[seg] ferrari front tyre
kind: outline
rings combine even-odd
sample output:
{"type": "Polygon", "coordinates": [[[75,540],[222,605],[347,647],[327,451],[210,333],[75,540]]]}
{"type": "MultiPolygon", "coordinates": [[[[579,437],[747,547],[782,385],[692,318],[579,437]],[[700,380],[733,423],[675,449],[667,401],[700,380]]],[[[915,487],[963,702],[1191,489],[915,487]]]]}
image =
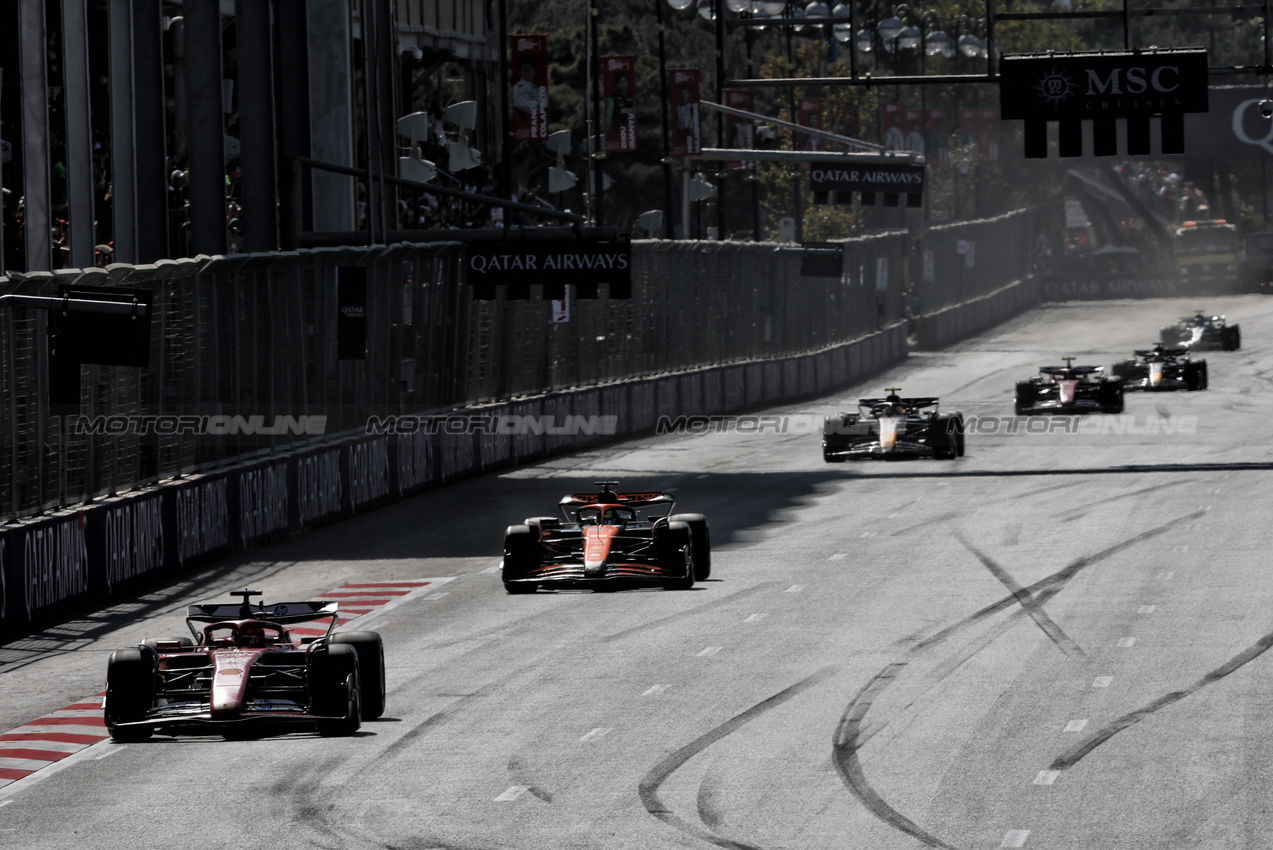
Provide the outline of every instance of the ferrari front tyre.
{"type": "Polygon", "coordinates": [[[693,587],[695,579],[695,573],[692,554],[692,533],[688,525],[682,522],[669,522],[665,528],[661,529],[655,540],[656,549],[660,571],[665,575],[660,582],[665,590],[687,590],[693,587]]]}
{"type": "Polygon", "coordinates": [[[316,721],[317,730],[321,736],[348,736],[357,732],[361,724],[361,712],[358,673],[358,660],[356,650],[348,644],[330,644],[313,651],[310,660],[309,671],[310,712],[323,718],[316,721]]]}
{"type": "Polygon", "coordinates": [[[135,742],[147,740],[153,732],[149,726],[128,726],[118,725],[144,720],[154,701],[155,687],[155,670],[151,653],[136,648],[114,651],[108,660],[107,685],[103,706],[103,714],[106,727],[112,739],[118,742],[135,742]]]}
{"type": "Polygon", "coordinates": [[[362,716],[366,719],[377,719],[383,715],[386,705],[386,680],[383,642],[378,633],[371,631],[356,631],[336,634],[331,637],[331,644],[340,644],[352,646],[356,652],[362,716]]]}
{"type": "Polygon", "coordinates": [[[689,526],[691,534],[694,575],[696,581],[704,581],[710,577],[711,567],[710,534],[706,518],[701,514],[678,514],[669,517],[669,522],[683,522],[689,526]]]}
{"type": "Polygon", "coordinates": [[[1025,415],[1029,415],[1032,409],[1036,395],[1033,384],[1029,382],[1017,382],[1015,389],[1014,411],[1017,416],[1025,415]]]}

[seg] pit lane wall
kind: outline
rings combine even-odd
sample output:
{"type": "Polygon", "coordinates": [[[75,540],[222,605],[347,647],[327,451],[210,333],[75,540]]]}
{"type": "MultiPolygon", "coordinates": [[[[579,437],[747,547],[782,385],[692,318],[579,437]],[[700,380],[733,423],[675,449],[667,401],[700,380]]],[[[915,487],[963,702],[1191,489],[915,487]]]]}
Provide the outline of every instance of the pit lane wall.
{"type": "Polygon", "coordinates": [[[617,439],[654,433],[660,419],[690,431],[710,417],[817,396],[889,367],[907,356],[906,324],[897,323],[866,337],[798,356],[717,366],[471,408],[442,416],[375,419],[368,428],[372,433],[156,485],[87,505],[0,527],[0,640],[133,596],[148,586],[177,577],[209,562],[296,533],[361,514],[400,499],[474,475],[509,468],[561,452],[597,446],[617,439]]]}

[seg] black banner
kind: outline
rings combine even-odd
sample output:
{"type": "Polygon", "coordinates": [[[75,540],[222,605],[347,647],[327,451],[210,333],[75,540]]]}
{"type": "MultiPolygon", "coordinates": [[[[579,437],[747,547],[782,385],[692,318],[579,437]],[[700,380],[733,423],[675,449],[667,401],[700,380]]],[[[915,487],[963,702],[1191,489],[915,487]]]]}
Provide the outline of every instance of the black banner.
{"type": "Polygon", "coordinates": [[[537,284],[545,285],[545,298],[563,298],[565,284],[594,289],[598,283],[610,284],[610,297],[629,297],[631,289],[631,247],[628,239],[565,239],[516,242],[472,243],[467,246],[467,279],[478,294],[492,296],[495,284],[508,284],[511,298],[514,290],[537,284]]]}
{"type": "Polygon", "coordinates": [[[1206,49],[1188,48],[1110,53],[1005,55],[1001,60],[1000,105],[1002,118],[1048,120],[1112,118],[1205,112],[1208,108],[1208,66],[1206,49]]]}
{"type": "Polygon", "coordinates": [[[925,181],[925,169],[923,165],[904,163],[893,165],[841,166],[831,167],[815,164],[810,172],[811,190],[815,193],[833,192],[844,193],[854,192],[922,195],[925,181]]]}
{"type": "Polygon", "coordinates": [[[59,357],[89,364],[143,367],[149,363],[152,291],[147,289],[131,289],[83,285],[61,284],[58,288],[58,297],[129,304],[134,302],[145,307],[139,315],[91,313],[74,306],[65,311],[55,308],[49,310],[49,330],[59,357]]]}
{"type": "Polygon", "coordinates": [[[367,271],[365,267],[355,266],[339,266],[337,270],[337,359],[342,360],[361,360],[365,358],[367,330],[366,313],[367,291],[367,271]]]}

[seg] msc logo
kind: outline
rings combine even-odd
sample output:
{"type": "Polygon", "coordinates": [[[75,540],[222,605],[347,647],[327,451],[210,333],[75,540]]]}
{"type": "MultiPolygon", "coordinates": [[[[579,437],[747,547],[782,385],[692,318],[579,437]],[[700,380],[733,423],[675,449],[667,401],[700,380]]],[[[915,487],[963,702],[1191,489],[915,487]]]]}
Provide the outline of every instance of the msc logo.
{"type": "Polygon", "coordinates": [[[1062,103],[1078,90],[1078,86],[1065,72],[1060,70],[1054,65],[1052,69],[1040,77],[1034,88],[1045,101],[1052,107],[1062,103]]]}

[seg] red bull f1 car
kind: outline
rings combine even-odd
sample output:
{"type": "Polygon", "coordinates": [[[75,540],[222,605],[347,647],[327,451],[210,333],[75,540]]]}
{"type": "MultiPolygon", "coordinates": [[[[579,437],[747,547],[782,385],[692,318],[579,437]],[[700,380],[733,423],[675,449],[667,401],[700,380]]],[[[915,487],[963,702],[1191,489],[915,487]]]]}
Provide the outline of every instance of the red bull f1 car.
{"type": "Polygon", "coordinates": [[[1167,347],[1194,350],[1210,350],[1229,351],[1241,349],[1240,325],[1228,325],[1224,315],[1207,316],[1203,311],[1197,311],[1194,316],[1181,318],[1177,324],[1164,327],[1160,330],[1161,344],[1167,347]]]}
{"type": "Polygon", "coordinates": [[[1159,344],[1152,349],[1134,351],[1135,358],[1115,364],[1112,368],[1113,374],[1122,380],[1125,390],[1167,391],[1181,390],[1194,391],[1206,389],[1208,384],[1207,364],[1205,360],[1192,360],[1186,349],[1169,349],[1159,344]]]}
{"type": "Polygon", "coordinates": [[[186,621],[193,637],[147,639],[135,648],[114,651],[109,659],[103,708],[106,727],[115,741],[143,741],[157,730],[175,731],[190,727],[210,728],[230,738],[259,734],[266,726],[316,729],[323,736],[353,735],[364,719],[380,718],[385,709],[385,673],[383,645],[378,633],[367,631],[334,633],[339,603],[327,601],[252,604],[251,598],[263,596],[260,591],[246,590],[230,593],[242,602],[189,605],[186,621]],[[327,621],[326,631],[307,629],[317,635],[296,636],[291,629],[298,624],[327,621]]]}
{"type": "Polygon", "coordinates": [[[1073,366],[1074,357],[1064,357],[1065,365],[1041,367],[1039,376],[1016,383],[1015,402],[1015,414],[1022,415],[1060,413],[1070,414],[1094,412],[1109,413],[1122,413],[1124,409],[1124,388],[1121,379],[1105,376],[1101,366],[1073,366]]]}
{"type": "Polygon", "coordinates": [[[822,445],[824,461],[831,463],[862,459],[899,459],[925,457],[952,459],[963,455],[965,446],[965,428],[963,415],[958,412],[948,415],[939,413],[939,400],[933,397],[899,397],[897,388],[886,388],[889,395],[883,398],[869,398],[859,399],[859,413],[843,413],[825,418],[822,445]]]}
{"type": "Polygon", "coordinates": [[[707,520],[700,514],[674,514],[674,497],[664,492],[616,492],[617,482],[596,482],[600,492],[567,495],[558,502],[562,517],[533,517],[506,528],[501,573],[505,588],[510,594],[532,593],[541,588],[587,588],[602,590],[634,586],[655,586],[673,590],[693,588],[694,583],[710,577],[710,540],[707,520]]]}

